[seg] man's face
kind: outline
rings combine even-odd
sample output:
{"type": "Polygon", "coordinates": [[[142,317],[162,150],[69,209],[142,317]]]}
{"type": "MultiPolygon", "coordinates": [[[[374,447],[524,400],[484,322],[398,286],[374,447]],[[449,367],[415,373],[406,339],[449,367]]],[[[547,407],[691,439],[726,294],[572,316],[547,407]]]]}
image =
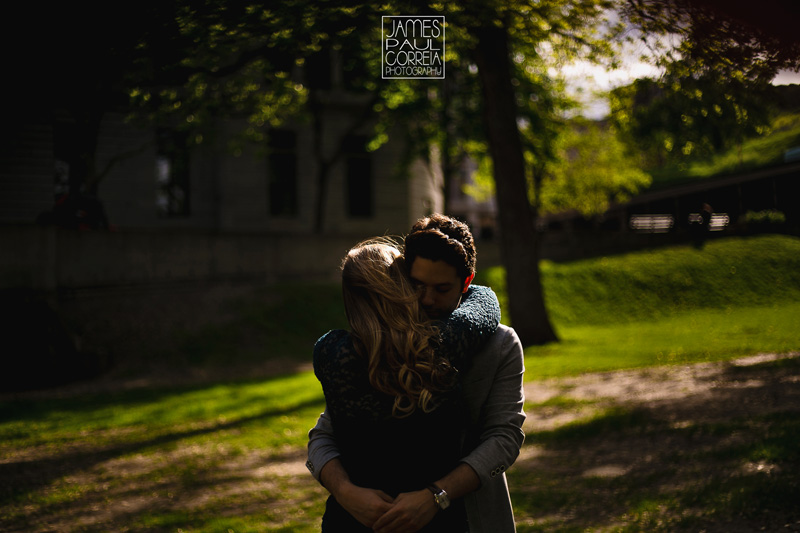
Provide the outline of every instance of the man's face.
{"type": "Polygon", "coordinates": [[[421,290],[420,301],[430,319],[442,319],[458,307],[462,294],[463,286],[455,267],[441,260],[434,261],[421,257],[416,257],[411,267],[410,276],[415,285],[421,290]]]}

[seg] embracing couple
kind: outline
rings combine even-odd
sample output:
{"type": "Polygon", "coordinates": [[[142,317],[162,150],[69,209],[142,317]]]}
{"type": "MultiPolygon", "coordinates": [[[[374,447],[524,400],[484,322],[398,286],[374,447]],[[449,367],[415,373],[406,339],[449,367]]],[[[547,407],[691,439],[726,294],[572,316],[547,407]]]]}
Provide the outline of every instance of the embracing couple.
{"type": "Polygon", "coordinates": [[[342,264],[343,299],[350,330],[332,330],[317,341],[314,350],[314,371],[323,388],[327,408],[309,434],[307,467],[330,493],[322,521],[323,532],[512,532],[516,529],[504,471],[516,460],[523,440],[523,351],[515,331],[500,324],[500,308],[493,290],[472,284],[477,254],[469,227],[450,217],[435,214],[417,221],[401,246],[385,238],[360,243],[349,251],[342,264]]]}

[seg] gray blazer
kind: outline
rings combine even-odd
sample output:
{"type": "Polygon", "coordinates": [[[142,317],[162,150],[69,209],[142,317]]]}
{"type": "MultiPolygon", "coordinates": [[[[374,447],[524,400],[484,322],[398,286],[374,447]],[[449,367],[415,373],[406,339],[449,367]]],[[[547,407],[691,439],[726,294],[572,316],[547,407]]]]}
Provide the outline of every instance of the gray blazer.
{"type": "MultiPolygon", "coordinates": [[[[465,496],[470,533],[490,532],[494,533],[515,532],[515,525],[505,472],[515,462],[524,439],[522,425],[525,420],[523,382],[524,366],[522,346],[514,330],[501,324],[483,350],[474,357],[472,365],[464,375],[463,387],[469,422],[468,439],[474,446],[471,451],[462,461],[470,465],[480,478],[481,488],[465,496]]],[[[309,435],[307,468],[317,480],[325,463],[339,455],[329,415],[324,411],[309,435]]]]}

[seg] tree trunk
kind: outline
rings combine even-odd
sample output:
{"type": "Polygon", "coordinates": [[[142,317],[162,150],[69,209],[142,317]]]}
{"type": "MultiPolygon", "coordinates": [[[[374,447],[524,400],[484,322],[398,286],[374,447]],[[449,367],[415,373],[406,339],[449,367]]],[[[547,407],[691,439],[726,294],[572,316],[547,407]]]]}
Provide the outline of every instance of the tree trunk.
{"type": "Polygon", "coordinates": [[[452,90],[450,83],[446,77],[442,83],[442,92],[441,96],[442,106],[442,110],[440,118],[440,126],[443,137],[440,146],[440,165],[443,179],[442,184],[443,199],[442,210],[443,213],[448,213],[450,205],[449,200],[451,193],[452,183],[455,172],[455,165],[451,153],[451,145],[455,140],[452,130],[453,126],[450,117],[450,113],[452,90]]]}
{"type": "Polygon", "coordinates": [[[496,187],[503,259],[506,271],[508,297],[512,324],[524,346],[540,344],[559,340],[550,322],[545,306],[539,267],[539,240],[535,227],[535,213],[529,201],[524,159],[517,123],[516,98],[512,85],[507,29],[495,27],[484,27],[475,31],[478,41],[475,52],[483,93],[483,110],[496,187]]]}

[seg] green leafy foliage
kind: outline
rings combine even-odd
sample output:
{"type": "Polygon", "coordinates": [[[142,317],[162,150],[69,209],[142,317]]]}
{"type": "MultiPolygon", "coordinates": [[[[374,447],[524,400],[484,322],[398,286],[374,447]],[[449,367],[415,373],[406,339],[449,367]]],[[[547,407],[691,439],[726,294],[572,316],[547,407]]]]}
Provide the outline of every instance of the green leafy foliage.
{"type": "Polygon", "coordinates": [[[788,21],[796,14],[796,6],[782,0],[767,0],[763,5],[717,2],[713,0],[643,0],[622,4],[622,15],[639,30],[642,40],[656,41],[660,48],[652,60],[664,70],[659,79],[641,79],[628,86],[617,89],[611,93],[612,120],[632,145],[637,146],[645,156],[645,167],[652,168],[682,162],[719,153],[743,142],[747,138],[767,132],[775,100],[770,82],[781,69],[797,70],[800,66],[800,40],[788,21]]]}
{"type": "Polygon", "coordinates": [[[624,202],[651,183],[650,176],[639,169],[623,144],[617,138],[614,131],[592,122],[578,122],[562,132],[557,143],[557,159],[546,174],[541,187],[540,209],[546,213],[555,213],[573,209],[587,217],[604,213],[611,202],[624,202]]]}
{"type": "Polygon", "coordinates": [[[708,157],[695,157],[680,160],[649,170],[653,177],[653,188],[662,187],[699,179],[780,164],[784,161],[786,151],[800,145],[800,115],[793,113],[780,113],[771,121],[771,125],[761,134],[744,139],[740,144],[715,153],[708,157]]]}
{"type": "Polygon", "coordinates": [[[766,226],[775,225],[773,226],[778,226],[786,222],[785,214],[780,211],[772,209],[773,210],[755,211],[749,211],[744,214],[743,217],[745,224],[751,225],[754,224],[766,226]]]}
{"type": "Polygon", "coordinates": [[[766,132],[769,125],[767,83],[747,83],[739,77],[723,81],[719,73],[698,74],[687,67],[668,72],[661,80],[639,79],[629,86],[614,90],[611,97],[611,117],[616,127],[644,154],[646,166],[651,167],[715,154],[742,142],[745,138],[766,132]]]}

